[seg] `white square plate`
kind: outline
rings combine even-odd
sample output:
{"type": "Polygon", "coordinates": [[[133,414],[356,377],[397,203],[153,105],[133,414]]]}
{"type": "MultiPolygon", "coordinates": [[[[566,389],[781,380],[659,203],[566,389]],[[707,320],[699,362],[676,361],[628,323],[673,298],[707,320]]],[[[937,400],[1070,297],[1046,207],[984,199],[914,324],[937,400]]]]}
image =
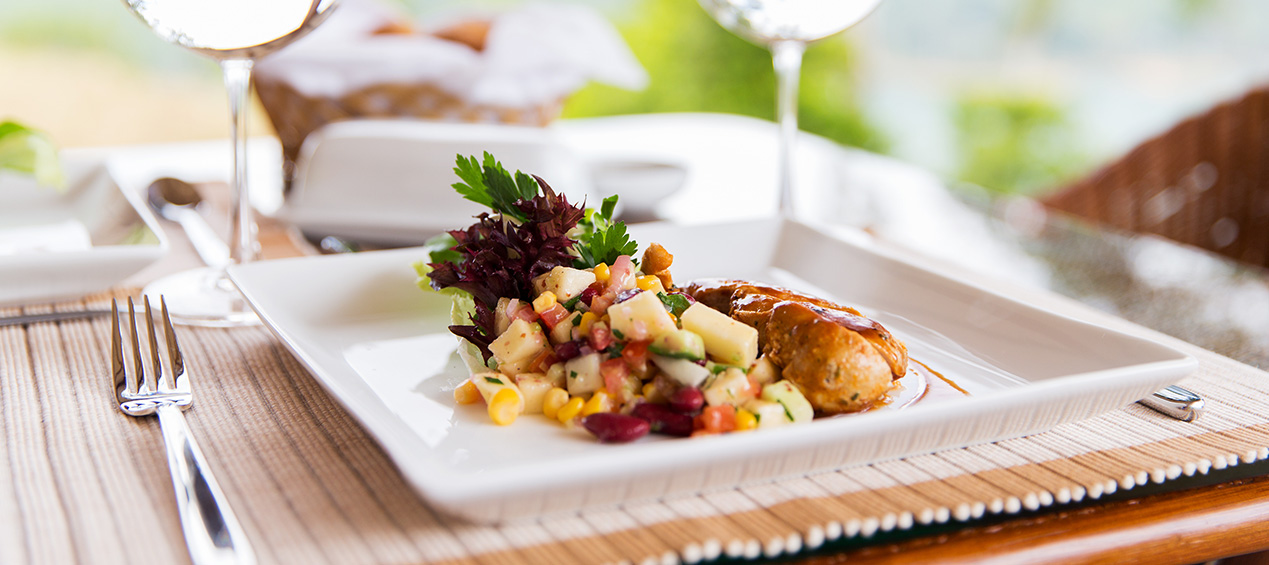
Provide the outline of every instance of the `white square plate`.
{"type": "Polygon", "coordinates": [[[770,221],[706,226],[636,225],[631,231],[642,245],[658,241],[674,254],[675,280],[720,276],[768,281],[826,296],[875,317],[908,344],[912,357],[943,373],[972,394],[966,398],[815,421],[811,424],[697,439],[648,438],[626,445],[601,445],[582,430],[568,429],[539,416],[523,416],[510,427],[492,425],[482,405],[455,406],[451,391],[468,375],[456,352],[457,339],[448,333],[449,299],[416,289],[412,262],[426,257],[417,249],[273,261],[231,267],[230,274],[268,326],[377,439],[423,496],[442,509],[480,522],[679,493],[692,492],[1030,434],[1120,407],[1182,378],[1196,367],[1194,359],[1162,345],[1044,311],[983,289],[925,271],[903,260],[798,223],[770,221]]]}
{"type": "Polygon", "coordinates": [[[142,205],[135,196],[124,193],[98,158],[64,158],[63,168],[68,182],[64,190],[40,187],[30,178],[0,173],[0,306],[70,298],[106,289],[162,257],[167,249],[167,241],[148,213],[139,212],[142,205]]]}

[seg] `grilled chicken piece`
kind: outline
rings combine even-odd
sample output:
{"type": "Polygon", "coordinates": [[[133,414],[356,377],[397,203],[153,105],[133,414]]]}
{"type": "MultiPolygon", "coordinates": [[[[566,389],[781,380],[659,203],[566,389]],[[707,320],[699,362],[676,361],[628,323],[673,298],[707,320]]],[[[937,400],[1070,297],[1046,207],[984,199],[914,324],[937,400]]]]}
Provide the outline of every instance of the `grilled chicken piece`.
{"type": "Polygon", "coordinates": [[[704,280],[691,282],[683,289],[695,299],[757,329],[761,351],[782,370],[782,376],[799,387],[818,413],[833,414],[866,410],[882,398],[907,371],[907,347],[879,324],[854,309],[778,287],[737,280],[704,280]]]}

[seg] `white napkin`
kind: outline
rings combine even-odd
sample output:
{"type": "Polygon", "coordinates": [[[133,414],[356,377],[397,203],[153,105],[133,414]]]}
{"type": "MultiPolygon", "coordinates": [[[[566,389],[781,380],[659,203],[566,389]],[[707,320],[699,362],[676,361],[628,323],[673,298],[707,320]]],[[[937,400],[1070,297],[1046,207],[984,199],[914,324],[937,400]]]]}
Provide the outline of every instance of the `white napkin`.
{"type": "Polygon", "coordinates": [[[307,96],[334,97],[379,83],[430,84],[473,105],[528,107],[556,102],[593,80],[628,89],[640,89],[647,85],[648,76],[612,25],[594,10],[580,5],[530,4],[493,16],[484,51],[478,52],[465,45],[426,35],[370,35],[374,30],[390,22],[404,20],[399,11],[373,0],[347,0],[310,36],[258,63],[258,73],[282,79],[307,96]]]}

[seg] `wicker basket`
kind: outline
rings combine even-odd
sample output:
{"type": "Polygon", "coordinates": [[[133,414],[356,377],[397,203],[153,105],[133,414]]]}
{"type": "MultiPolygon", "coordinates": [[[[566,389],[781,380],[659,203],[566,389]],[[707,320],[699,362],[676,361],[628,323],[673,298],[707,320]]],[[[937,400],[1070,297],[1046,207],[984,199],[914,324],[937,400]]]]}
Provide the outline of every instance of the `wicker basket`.
{"type": "Polygon", "coordinates": [[[545,126],[560,115],[563,99],[552,104],[523,108],[513,108],[489,106],[473,106],[430,84],[378,84],[353,91],[339,97],[314,97],[305,95],[284,81],[269,77],[257,76],[254,86],[282,145],[284,177],[289,187],[301,146],[309,134],[331,122],[361,118],[409,118],[440,121],[545,126]]]}
{"type": "Polygon", "coordinates": [[[1045,205],[1115,228],[1158,235],[1215,252],[1249,264],[1269,267],[1269,88],[1254,90],[1240,99],[1224,103],[1203,114],[1185,120],[1168,131],[1140,145],[1118,161],[1044,199],[1045,205]]]}

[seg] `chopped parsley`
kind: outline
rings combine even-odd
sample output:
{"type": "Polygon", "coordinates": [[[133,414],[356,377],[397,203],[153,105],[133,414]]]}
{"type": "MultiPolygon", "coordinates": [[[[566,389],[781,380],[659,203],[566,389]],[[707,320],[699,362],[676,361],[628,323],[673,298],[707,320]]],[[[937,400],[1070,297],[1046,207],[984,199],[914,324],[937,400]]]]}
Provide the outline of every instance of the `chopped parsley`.
{"type": "Polygon", "coordinates": [[[657,293],[658,297],[674,316],[679,317],[691,304],[690,300],[685,295],[678,293],[657,293]]]}
{"type": "Polygon", "coordinates": [[[625,339],[624,333],[616,329],[612,329],[611,331],[613,335],[619,339],[625,339]]]}
{"type": "Polygon", "coordinates": [[[498,378],[486,376],[487,377],[484,377],[487,382],[500,385],[504,384],[503,381],[498,378]]]}

